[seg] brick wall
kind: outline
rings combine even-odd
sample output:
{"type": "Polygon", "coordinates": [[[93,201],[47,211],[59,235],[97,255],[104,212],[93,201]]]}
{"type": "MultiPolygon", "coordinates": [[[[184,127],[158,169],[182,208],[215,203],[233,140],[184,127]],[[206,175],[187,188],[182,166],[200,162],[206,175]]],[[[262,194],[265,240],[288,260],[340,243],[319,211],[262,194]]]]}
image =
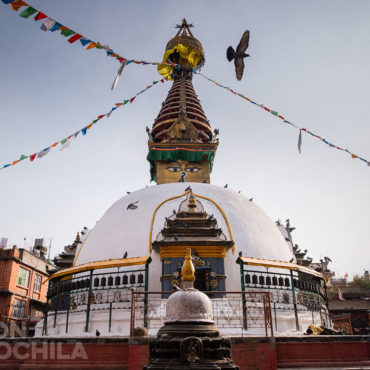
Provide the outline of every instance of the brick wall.
{"type": "MultiPolygon", "coordinates": [[[[128,338],[90,338],[76,339],[48,338],[47,340],[31,338],[19,339],[20,340],[8,339],[0,341],[0,369],[18,368],[39,369],[61,368],[66,369],[86,368],[103,369],[123,369],[138,370],[148,363],[149,353],[147,338],[133,341],[128,338]],[[13,349],[10,356],[5,356],[8,345],[13,349]]],[[[234,362],[243,370],[252,369],[266,370],[271,369],[295,367],[293,368],[344,366],[370,366],[370,336],[315,336],[313,337],[279,337],[275,338],[257,337],[232,338],[232,354],[234,362]]]]}

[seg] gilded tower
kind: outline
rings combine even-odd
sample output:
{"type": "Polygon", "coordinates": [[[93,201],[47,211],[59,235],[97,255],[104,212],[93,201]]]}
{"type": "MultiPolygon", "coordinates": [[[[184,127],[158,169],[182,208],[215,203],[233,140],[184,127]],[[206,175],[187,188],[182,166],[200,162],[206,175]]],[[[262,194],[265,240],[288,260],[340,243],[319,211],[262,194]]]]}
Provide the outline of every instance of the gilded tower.
{"type": "Polygon", "coordinates": [[[203,48],[201,44],[192,34],[190,30],[192,26],[183,19],[182,24],[177,26],[179,30],[176,35],[167,44],[163,60],[168,65],[160,65],[157,71],[168,80],[173,80],[173,84],[154,123],[151,131],[147,128],[149,139],[149,152],[147,158],[151,165],[151,179],[160,184],[176,182],[193,182],[210,183],[210,175],[218,142],[212,132],[210,125],[192,85],[192,78],[194,71],[199,70],[205,61],[203,48]]]}

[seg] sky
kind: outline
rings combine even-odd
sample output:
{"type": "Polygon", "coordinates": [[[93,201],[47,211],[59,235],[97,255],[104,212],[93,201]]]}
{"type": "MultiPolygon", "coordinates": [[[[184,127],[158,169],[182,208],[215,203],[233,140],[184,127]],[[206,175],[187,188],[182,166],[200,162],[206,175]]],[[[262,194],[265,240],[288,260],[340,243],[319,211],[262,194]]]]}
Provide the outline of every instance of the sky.
{"type": "MultiPolygon", "coordinates": [[[[368,19],[370,2],[331,0],[230,1],[210,0],[168,1],[30,0],[29,4],[56,20],[92,40],[107,44],[125,58],[161,62],[167,41],[176,34],[175,26],[184,17],[194,25],[193,33],[203,44],[206,61],[202,74],[278,112],[288,120],[370,161],[370,117],[367,109],[370,92],[370,23],[368,19]],[[233,64],[225,59],[228,45],[236,46],[246,28],[250,30],[250,42],[242,81],[236,81],[233,64]]],[[[360,274],[369,267],[370,257],[370,166],[346,153],[330,147],[310,135],[303,133],[302,154],[297,147],[299,131],[267,112],[196,75],[193,84],[211,126],[220,130],[220,141],[210,183],[231,188],[251,198],[275,221],[290,219],[294,242],[316,260],[328,255],[333,262],[329,266],[338,276],[360,274]]],[[[64,152],[55,147],[47,156],[31,162],[27,159],[16,165],[0,171],[0,237],[8,237],[10,245],[28,246],[35,237],[51,240],[51,258],[62,251],[64,246],[72,243],[77,232],[85,226],[92,228],[111,204],[127,193],[150,185],[146,126],[151,127],[171,86],[170,82],[155,85],[132,102],[118,109],[108,118],[102,118],[85,136],[79,135],[64,152]]],[[[33,18],[24,19],[0,1],[0,141],[0,167],[19,158],[21,154],[29,155],[39,151],[83,128],[99,115],[107,113],[116,103],[130,98],[161,77],[152,65],[128,65],[114,92],[110,88],[120,63],[106,56],[103,50],[85,50],[78,41],[71,46],[59,32],[43,32],[33,18]]]]}

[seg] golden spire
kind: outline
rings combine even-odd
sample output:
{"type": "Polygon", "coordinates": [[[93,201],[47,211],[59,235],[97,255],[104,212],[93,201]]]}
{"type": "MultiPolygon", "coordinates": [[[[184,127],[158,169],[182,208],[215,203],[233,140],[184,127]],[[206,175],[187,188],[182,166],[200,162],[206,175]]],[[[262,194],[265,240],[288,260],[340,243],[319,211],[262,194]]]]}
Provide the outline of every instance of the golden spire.
{"type": "Polygon", "coordinates": [[[194,195],[191,191],[189,198],[188,206],[189,210],[189,212],[195,212],[197,207],[196,200],[194,195]]]}
{"type": "Polygon", "coordinates": [[[178,182],[189,182],[210,183],[210,175],[218,142],[212,132],[210,124],[201,106],[199,99],[194,90],[192,83],[192,78],[194,71],[199,69],[205,63],[204,51],[201,43],[195,38],[190,30],[192,26],[184,19],[178,27],[178,32],[167,44],[163,59],[164,64],[158,64],[158,72],[167,79],[174,80],[173,84],[151,129],[147,128],[149,139],[148,143],[149,151],[147,158],[151,165],[151,180],[155,180],[159,184],[178,182]]]}
{"type": "Polygon", "coordinates": [[[195,279],[195,269],[193,263],[192,264],[191,250],[189,247],[186,252],[185,259],[185,261],[182,268],[182,280],[184,283],[184,288],[190,287],[193,287],[193,282],[195,279]],[[186,282],[191,282],[191,286],[190,285],[185,283],[186,282]]]}

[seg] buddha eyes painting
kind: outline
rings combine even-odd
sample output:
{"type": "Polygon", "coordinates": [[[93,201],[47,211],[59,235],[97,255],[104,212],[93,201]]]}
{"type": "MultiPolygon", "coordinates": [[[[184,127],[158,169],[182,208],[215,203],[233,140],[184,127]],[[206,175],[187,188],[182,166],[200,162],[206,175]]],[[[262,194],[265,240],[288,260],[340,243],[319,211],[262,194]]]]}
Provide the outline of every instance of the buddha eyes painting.
{"type": "Polygon", "coordinates": [[[202,162],[197,162],[187,161],[181,160],[165,163],[162,168],[165,169],[166,174],[165,176],[167,180],[165,181],[176,182],[198,182],[205,181],[209,177],[205,173],[205,166],[202,162]]]}
{"type": "Polygon", "coordinates": [[[183,171],[192,173],[197,172],[201,169],[200,166],[201,165],[197,162],[175,161],[177,162],[172,162],[171,161],[170,166],[167,167],[167,170],[171,172],[179,172],[183,171]]]}

